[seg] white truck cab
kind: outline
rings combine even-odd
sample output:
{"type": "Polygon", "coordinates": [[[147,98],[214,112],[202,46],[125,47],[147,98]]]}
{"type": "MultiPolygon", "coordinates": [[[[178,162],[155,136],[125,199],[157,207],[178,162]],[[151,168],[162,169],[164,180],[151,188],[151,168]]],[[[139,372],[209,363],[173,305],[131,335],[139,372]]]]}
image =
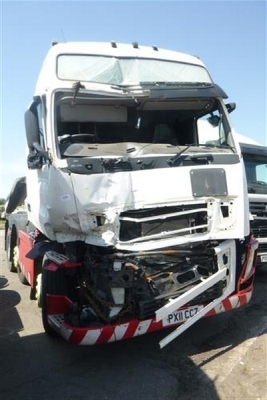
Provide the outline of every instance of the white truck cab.
{"type": "Polygon", "coordinates": [[[245,165],[247,180],[248,192],[250,208],[250,213],[251,229],[253,234],[257,239],[259,245],[257,253],[257,266],[267,266],[267,147],[256,143],[252,144],[243,137],[243,142],[240,143],[245,165]]]}
{"type": "Polygon", "coordinates": [[[254,260],[257,243],[250,238],[248,199],[244,166],[239,144],[231,125],[228,113],[234,109],[234,104],[225,104],[226,94],[212,79],[205,65],[196,57],[181,53],[137,44],[72,42],[56,44],[49,50],[41,69],[33,99],[25,115],[26,134],[28,147],[27,193],[26,206],[29,220],[37,233],[27,257],[34,262],[37,298],[41,300],[44,329],[49,334],[55,331],[67,340],[82,344],[95,344],[128,338],[172,325],[181,325],[175,332],[160,343],[161,348],[201,317],[243,305],[248,302],[253,290],[254,260]]]}

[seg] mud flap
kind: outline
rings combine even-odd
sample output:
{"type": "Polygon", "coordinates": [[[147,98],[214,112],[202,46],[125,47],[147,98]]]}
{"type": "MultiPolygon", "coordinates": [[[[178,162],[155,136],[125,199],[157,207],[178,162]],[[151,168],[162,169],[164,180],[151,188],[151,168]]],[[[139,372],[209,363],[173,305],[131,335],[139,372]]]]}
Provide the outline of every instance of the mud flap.
{"type": "Polygon", "coordinates": [[[171,299],[166,305],[156,311],[156,320],[157,322],[168,316],[170,314],[186,304],[218,282],[225,279],[228,280],[228,284],[222,296],[216,299],[215,299],[199,311],[192,317],[186,321],[171,333],[159,342],[160,349],[168,344],[205,315],[233,292],[235,287],[236,250],[235,247],[235,242],[232,240],[227,240],[217,247],[215,249],[218,259],[219,271],[214,274],[210,277],[204,280],[193,288],[187,291],[187,292],[175,299],[171,299]]]}

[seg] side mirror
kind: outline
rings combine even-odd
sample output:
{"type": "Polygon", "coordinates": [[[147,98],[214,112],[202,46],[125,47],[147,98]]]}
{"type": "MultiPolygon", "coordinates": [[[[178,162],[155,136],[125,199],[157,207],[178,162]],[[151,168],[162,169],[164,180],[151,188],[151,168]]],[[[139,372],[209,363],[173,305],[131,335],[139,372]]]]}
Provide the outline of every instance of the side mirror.
{"type": "Polygon", "coordinates": [[[229,114],[236,109],[236,103],[230,103],[226,104],[226,107],[229,114]]]}
{"type": "Polygon", "coordinates": [[[216,115],[214,116],[215,115],[210,115],[212,116],[208,118],[208,122],[214,127],[218,127],[220,122],[220,117],[216,115]]]}
{"type": "Polygon", "coordinates": [[[38,101],[34,101],[29,108],[25,113],[25,122],[26,136],[28,147],[30,151],[27,160],[27,164],[29,169],[40,169],[44,163],[44,162],[48,160],[48,155],[46,151],[42,147],[40,144],[39,126],[38,123],[37,111],[36,109],[39,103],[38,101]]]}
{"type": "Polygon", "coordinates": [[[41,147],[39,144],[35,143],[33,145],[34,149],[31,151],[30,152],[27,158],[27,165],[29,169],[41,169],[44,163],[44,162],[48,160],[48,157],[47,152],[43,151],[44,150],[38,151],[38,148],[42,148],[41,147]],[[36,148],[37,146],[37,150],[36,148]]]}
{"type": "Polygon", "coordinates": [[[33,143],[39,143],[39,130],[37,118],[36,114],[35,114],[30,107],[25,113],[25,121],[26,137],[28,146],[31,151],[34,147],[33,143]]]}

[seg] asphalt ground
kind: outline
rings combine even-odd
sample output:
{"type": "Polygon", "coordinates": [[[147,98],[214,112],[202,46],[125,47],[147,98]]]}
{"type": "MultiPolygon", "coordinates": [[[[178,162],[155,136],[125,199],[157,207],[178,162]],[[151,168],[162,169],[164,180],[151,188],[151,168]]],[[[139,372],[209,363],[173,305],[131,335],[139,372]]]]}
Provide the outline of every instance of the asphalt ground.
{"type": "Polygon", "coordinates": [[[0,231],[0,355],[1,359],[0,384],[0,398],[6,400],[120,400],[267,400],[267,269],[258,269],[255,280],[255,288],[251,302],[245,307],[199,321],[161,351],[157,343],[171,331],[167,330],[125,341],[100,346],[86,347],[72,345],[62,340],[53,340],[47,337],[43,330],[40,311],[34,301],[29,300],[29,286],[22,285],[16,273],[8,272],[4,250],[3,231],[0,231]]]}

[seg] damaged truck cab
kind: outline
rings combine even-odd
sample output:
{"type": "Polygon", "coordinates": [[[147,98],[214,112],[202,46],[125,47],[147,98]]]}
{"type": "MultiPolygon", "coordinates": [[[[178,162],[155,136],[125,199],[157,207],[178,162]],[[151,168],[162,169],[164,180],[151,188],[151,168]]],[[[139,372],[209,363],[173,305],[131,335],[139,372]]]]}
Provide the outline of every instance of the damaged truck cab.
{"type": "Polygon", "coordinates": [[[112,43],[68,43],[56,44],[49,50],[38,79],[33,101],[25,115],[26,133],[29,151],[26,181],[27,195],[25,200],[29,223],[19,235],[28,243],[27,255],[19,253],[22,271],[31,271],[28,275],[34,293],[41,307],[44,329],[50,335],[59,334],[69,341],[84,345],[97,344],[124,339],[172,326],[179,326],[160,343],[161,348],[203,316],[222,312],[246,304],[252,295],[257,241],[250,236],[248,199],[244,167],[239,146],[229,120],[229,114],[235,104],[224,104],[227,95],[212,79],[204,64],[196,57],[155,47],[112,43]]]}

